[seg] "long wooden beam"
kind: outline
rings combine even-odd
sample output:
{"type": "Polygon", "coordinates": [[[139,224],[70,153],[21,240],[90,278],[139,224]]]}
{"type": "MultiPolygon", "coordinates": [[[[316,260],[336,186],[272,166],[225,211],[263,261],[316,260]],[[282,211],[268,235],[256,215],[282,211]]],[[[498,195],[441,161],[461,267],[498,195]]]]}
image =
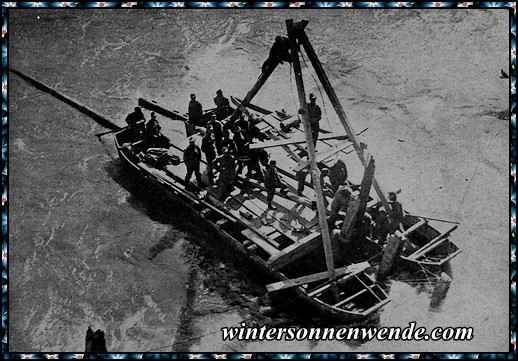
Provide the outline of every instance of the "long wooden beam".
{"type": "Polygon", "coordinates": [[[273,65],[266,69],[266,72],[262,73],[259,77],[256,83],[248,93],[242,101],[240,106],[235,109],[230,118],[231,119],[237,119],[241,107],[241,110],[248,105],[264,84],[269,77],[273,72],[277,66],[277,63],[273,63],[273,65]]]}
{"type": "MultiPolygon", "coordinates": [[[[252,144],[250,145],[250,149],[262,149],[281,146],[293,144],[301,144],[306,142],[306,140],[301,138],[293,138],[289,139],[284,139],[272,141],[268,141],[252,144]]],[[[348,139],[348,136],[346,134],[336,135],[327,135],[319,137],[319,141],[322,140],[338,139],[339,140],[344,139],[348,139]]]]}
{"type": "MultiPolygon", "coordinates": [[[[355,133],[347,117],[331,84],[307,36],[303,30],[298,31],[298,38],[300,43],[304,48],[314,68],[316,73],[326,92],[338,116],[338,117],[350,139],[357,153],[360,160],[365,167],[368,167],[362,147],[355,137],[355,133]]],[[[385,195],[374,178],[373,181],[373,185],[383,205],[386,209],[390,209],[385,195]]]]}
{"type": "Polygon", "coordinates": [[[172,111],[164,108],[156,103],[148,101],[142,98],[138,98],[138,104],[146,109],[154,111],[159,114],[170,118],[174,120],[176,120],[187,121],[188,119],[186,114],[182,114],[176,111],[172,111]]]}
{"type": "MultiPolygon", "coordinates": [[[[327,271],[296,278],[277,282],[269,284],[266,287],[268,292],[274,292],[295,287],[301,285],[322,280],[328,277],[327,271]]],[[[362,271],[371,266],[367,261],[347,266],[335,269],[336,277],[340,277],[346,274],[351,273],[357,273],[362,271]]]]}
{"type": "Polygon", "coordinates": [[[316,198],[318,216],[324,248],[325,257],[329,279],[335,278],[335,270],[333,256],[326,211],[320,177],[320,172],[315,157],[315,150],[312,137],[308,115],[308,110],[299,56],[299,46],[297,42],[298,33],[302,33],[307,22],[303,21],[296,24],[289,18],[286,22],[288,36],[291,47],[291,54],[293,66],[299,101],[302,112],[302,121],[305,132],[308,158],[311,164],[311,174],[313,181],[316,198]]]}
{"type": "Polygon", "coordinates": [[[100,114],[89,107],[61,93],[40,81],[33,78],[13,68],[9,68],[9,72],[13,73],[17,75],[23,79],[37,88],[47,93],[69,105],[78,110],[82,113],[88,116],[104,127],[113,130],[121,130],[122,128],[116,124],[115,124],[106,117],[100,114]]]}

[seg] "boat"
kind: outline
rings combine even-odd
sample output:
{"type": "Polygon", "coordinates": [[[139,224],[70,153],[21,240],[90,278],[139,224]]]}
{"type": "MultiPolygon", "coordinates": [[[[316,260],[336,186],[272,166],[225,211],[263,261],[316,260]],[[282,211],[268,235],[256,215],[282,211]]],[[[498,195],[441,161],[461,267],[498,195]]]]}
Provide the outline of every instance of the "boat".
{"type": "MultiPolygon", "coordinates": [[[[374,214],[381,205],[388,207],[385,197],[374,177],[374,162],[355,137],[359,134],[353,131],[304,32],[306,21],[295,24],[289,19],[287,25],[289,39],[292,43],[292,55],[302,44],[345,128],[339,135],[328,131],[319,137],[317,154],[302,125],[307,121],[305,114],[288,114],[284,111],[271,111],[250,102],[275,69],[275,64],[262,73],[244,99],[232,97],[231,114],[222,121],[228,123],[243,115],[261,137],[249,148],[269,150],[271,159],[277,160],[277,169],[286,182],[288,192],[276,192],[274,200],[277,209],[268,209],[266,199],[266,190],[260,180],[238,174],[233,190],[228,197],[223,198],[217,184],[205,186],[189,181],[185,183],[186,167],[180,160],[191,136],[199,146],[206,128],[190,124],[185,113],[168,109],[153,101],[139,99],[139,106],[185,125],[185,134],[181,139],[171,140],[167,147],[157,147],[142,139],[136,139],[131,129],[125,127],[114,134],[115,144],[120,158],[126,165],[154,183],[163,191],[184,202],[203,223],[252,263],[277,281],[264,286],[270,293],[292,292],[327,318],[342,322],[364,321],[378,315],[378,311],[391,300],[382,284],[377,282],[379,271],[377,262],[385,263],[388,252],[362,232],[359,226],[369,214],[374,214]],[[345,247],[350,257],[343,257],[332,250],[341,241],[332,241],[326,220],[326,205],[333,199],[322,193],[320,182],[314,177],[312,183],[306,182],[305,190],[301,195],[295,188],[298,180],[294,173],[308,167],[315,173],[318,166],[326,166],[337,154],[358,156],[365,167],[365,173],[360,185],[349,183],[359,194],[354,212],[349,210],[338,223],[340,237],[346,238],[345,247]],[[371,185],[378,196],[370,196],[371,185]]],[[[429,224],[428,219],[406,213],[401,223],[402,229],[391,236],[403,249],[401,260],[424,267],[443,267],[460,252],[449,237],[454,229],[441,233],[429,224]]],[[[296,78],[301,108],[305,107],[305,94],[300,78],[296,78]]],[[[296,76],[301,73],[297,55],[292,59],[296,76]]],[[[215,110],[207,110],[204,114],[209,118],[215,110]]],[[[206,164],[202,159],[202,171],[206,164]]]]}
{"type": "MultiPolygon", "coordinates": [[[[233,249],[243,255],[265,274],[279,282],[268,285],[271,292],[289,289],[295,293],[293,297],[302,299],[326,318],[339,320],[343,322],[361,321],[375,316],[377,310],[390,301],[386,291],[376,283],[371,265],[367,262],[356,263],[336,269],[336,276],[331,282],[326,278],[327,274],[323,258],[320,235],[311,202],[301,199],[294,194],[277,194],[276,198],[285,197],[292,198],[279,200],[278,211],[267,211],[265,201],[266,195],[259,182],[250,178],[248,188],[241,183],[236,188],[225,204],[218,197],[218,193],[209,189],[200,189],[193,183],[188,185],[184,183],[186,169],[183,163],[159,167],[151,164],[139,156],[146,153],[146,145],[142,142],[132,142],[133,135],[129,129],[123,129],[114,134],[115,143],[120,159],[125,165],[157,185],[162,190],[171,194],[192,209],[194,215],[199,215],[205,227],[212,229],[220,239],[231,245],[233,249]],[[340,297],[335,303],[331,294],[331,283],[336,285],[340,297]],[[298,203],[296,216],[280,218],[290,213],[287,207],[293,207],[298,203]],[[286,226],[292,223],[301,225],[300,229],[286,226]],[[307,270],[312,276],[306,280],[307,270]],[[248,194],[242,194],[242,188],[245,188],[248,194]],[[302,258],[299,253],[308,256],[302,258]]],[[[173,145],[168,150],[171,157],[182,157],[183,146],[173,145]]],[[[141,99],[138,104],[148,107],[165,114],[159,106],[141,99]]],[[[188,121],[181,116],[175,115],[176,120],[188,121]]],[[[201,132],[193,136],[200,141],[201,132]]]]}

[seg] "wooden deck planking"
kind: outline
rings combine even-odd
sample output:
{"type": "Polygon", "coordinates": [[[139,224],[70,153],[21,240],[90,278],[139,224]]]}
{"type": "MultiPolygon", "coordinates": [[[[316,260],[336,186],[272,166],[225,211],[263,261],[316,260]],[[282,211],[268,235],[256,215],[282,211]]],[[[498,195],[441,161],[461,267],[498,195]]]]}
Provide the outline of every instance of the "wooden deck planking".
{"type": "Polygon", "coordinates": [[[267,252],[268,254],[273,255],[278,254],[279,250],[264,239],[249,229],[244,229],[241,233],[245,236],[251,241],[267,252]]]}
{"type": "Polygon", "coordinates": [[[293,244],[287,247],[276,255],[268,260],[268,265],[275,269],[278,269],[301,257],[315,249],[321,245],[321,236],[320,232],[314,232],[309,235],[302,238],[293,244]]]}

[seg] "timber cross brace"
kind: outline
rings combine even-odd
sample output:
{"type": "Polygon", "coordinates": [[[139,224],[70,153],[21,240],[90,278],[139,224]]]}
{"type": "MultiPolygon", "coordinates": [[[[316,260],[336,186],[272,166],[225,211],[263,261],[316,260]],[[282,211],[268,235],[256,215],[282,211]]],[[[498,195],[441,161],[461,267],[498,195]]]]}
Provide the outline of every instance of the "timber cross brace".
{"type": "MultiPolygon", "coordinates": [[[[294,57],[293,50],[300,52],[300,45],[302,45],[325,91],[328,96],[339,119],[361,162],[366,169],[369,165],[360,142],[356,138],[355,133],[349,120],[346,115],[332,86],[304,30],[309,21],[305,20],[301,20],[300,22],[294,23],[292,19],[287,19],[286,23],[288,31],[288,35],[297,40],[295,47],[292,47],[292,57],[294,57]]],[[[390,209],[389,205],[385,196],[375,178],[372,179],[372,184],[381,202],[386,209],[390,209]]]]}

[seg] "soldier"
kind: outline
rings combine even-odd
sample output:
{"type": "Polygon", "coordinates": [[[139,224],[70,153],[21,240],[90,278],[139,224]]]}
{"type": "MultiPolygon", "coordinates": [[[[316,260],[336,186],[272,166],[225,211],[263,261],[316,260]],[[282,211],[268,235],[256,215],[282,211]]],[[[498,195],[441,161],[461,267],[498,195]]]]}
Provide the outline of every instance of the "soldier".
{"type": "Polygon", "coordinates": [[[224,97],[222,92],[221,90],[217,90],[215,99],[214,100],[216,107],[215,113],[218,120],[221,120],[225,118],[229,115],[230,106],[228,98],[224,97]]]}
{"type": "Polygon", "coordinates": [[[223,134],[221,143],[221,147],[222,149],[226,147],[231,155],[236,156],[237,150],[236,151],[236,146],[233,140],[230,136],[230,130],[226,129],[223,129],[223,134]]]}
{"type": "Polygon", "coordinates": [[[330,167],[329,173],[329,177],[333,194],[337,191],[339,186],[345,184],[347,180],[348,176],[347,168],[343,160],[338,159],[334,165],[330,167]]]}
{"type": "Polygon", "coordinates": [[[387,238],[391,231],[391,225],[387,217],[387,213],[384,207],[379,207],[379,213],[375,220],[373,224],[371,237],[373,240],[377,240],[379,245],[383,246],[386,242],[387,238]]]}
{"type": "Polygon", "coordinates": [[[207,126],[211,125],[215,139],[215,143],[218,154],[221,154],[222,148],[223,131],[223,127],[222,123],[218,120],[216,119],[216,115],[212,113],[211,118],[207,126]]]}
{"type": "Polygon", "coordinates": [[[188,122],[192,125],[197,126],[195,125],[200,125],[202,124],[203,112],[201,104],[196,100],[196,96],[194,93],[190,95],[191,99],[189,103],[188,112],[188,122]]]}
{"type": "Polygon", "coordinates": [[[401,223],[403,219],[404,215],[402,204],[397,201],[397,196],[395,192],[388,192],[389,200],[389,205],[390,209],[388,211],[388,218],[392,227],[391,231],[392,233],[399,229],[403,231],[401,223]]]}
{"type": "Polygon", "coordinates": [[[320,129],[321,111],[320,107],[316,103],[316,97],[312,92],[309,96],[310,101],[307,105],[308,111],[308,118],[310,125],[313,142],[314,146],[316,146],[319,134],[320,129]]]}
{"type": "Polygon", "coordinates": [[[233,189],[235,177],[235,159],[229,152],[228,148],[222,148],[222,154],[215,159],[213,163],[219,170],[218,187],[220,190],[221,200],[225,200],[231,193],[233,189]]]}
{"type": "Polygon", "coordinates": [[[189,140],[189,146],[184,150],[183,159],[187,169],[187,172],[185,180],[186,187],[188,187],[191,178],[193,173],[195,174],[197,183],[199,187],[203,187],[203,183],[201,179],[200,168],[201,156],[201,152],[200,148],[196,145],[195,140],[192,136],[189,140]]]}
{"type": "Polygon", "coordinates": [[[133,112],[128,115],[125,120],[129,127],[131,131],[133,140],[140,140],[143,134],[145,127],[145,118],[140,107],[135,107],[133,112]]]}
{"type": "Polygon", "coordinates": [[[215,139],[212,131],[212,127],[208,125],[206,133],[202,139],[202,144],[201,149],[205,155],[207,164],[206,167],[207,177],[210,185],[213,185],[214,181],[213,168],[213,162],[216,157],[217,153],[215,145],[215,139]]]}
{"type": "Polygon", "coordinates": [[[264,174],[260,164],[267,165],[268,163],[268,153],[264,149],[258,148],[256,149],[250,149],[250,158],[249,175],[246,176],[251,176],[253,171],[256,173],[256,177],[259,181],[264,182],[264,174]]]}
{"type": "Polygon", "coordinates": [[[270,50],[268,59],[263,63],[262,68],[262,72],[265,73],[270,69],[278,64],[283,64],[283,60],[291,63],[290,43],[288,37],[276,36],[275,41],[270,50]]]}
{"type": "MultiPolygon", "coordinates": [[[[325,177],[330,177],[330,169],[324,166],[320,171],[320,182],[322,189],[324,195],[328,195],[332,197],[334,196],[334,192],[332,192],[330,188],[325,181],[325,177]]],[[[305,182],[307,175],[310,172],[308,168],[304,168],[296,173],[296,177],[298,182],[297,194],[300,196],[303,196],[303,191],[305,187],[305,182]]],[[[327,202],[326,198],[323,199],[327,202]]],[[[312,177],[311,180],[312,183],[312,177]]]]}
{"type": "Polygon", "coordinates": [[[268,168],[265,173],[264,178],[265,187],[267,192],[267,203],[269,209],[274,209],[278,208],[274,205],[272,203],[276,188],[281,188],[281,192],[286,192],[286,186],[279,176],[276,167],[276,160],[271,160],[268,168]]]}
{"type": "Polygon", "coordinates": [[[155,112],[153,112],[152,111],[150,120],[145,124],[145,136],[146,142],[148,147],[155,147],[159,145],[160,142],[159,141],[161,134],[161,129],[156,117],[155,112]]]}
{"type": "Polygon", "coordinates": [[[338,189],[335,195],[331,204],[331,209],[330,214],[327,220],[328,224],[333,228],[335,223],[339,216],[339,212],[342,210],[346,211],[349,203],[350,198],[352,194],[352,190],[349,186],[342,185],[338,189]]]}
{"type": "Polygon", "coordinates": [[[240,175],[245,166],[247,167],[247,171],[250,172],[250,168],[248,166],[250,160],[249,151],[249,144],[246,139],[244,133],[241,128],[237,126],[234,131],[234,135],[233,140],[235,144],[236,148],[236,157],[238,161],[238,165],[236,173],[240,175]]]}

